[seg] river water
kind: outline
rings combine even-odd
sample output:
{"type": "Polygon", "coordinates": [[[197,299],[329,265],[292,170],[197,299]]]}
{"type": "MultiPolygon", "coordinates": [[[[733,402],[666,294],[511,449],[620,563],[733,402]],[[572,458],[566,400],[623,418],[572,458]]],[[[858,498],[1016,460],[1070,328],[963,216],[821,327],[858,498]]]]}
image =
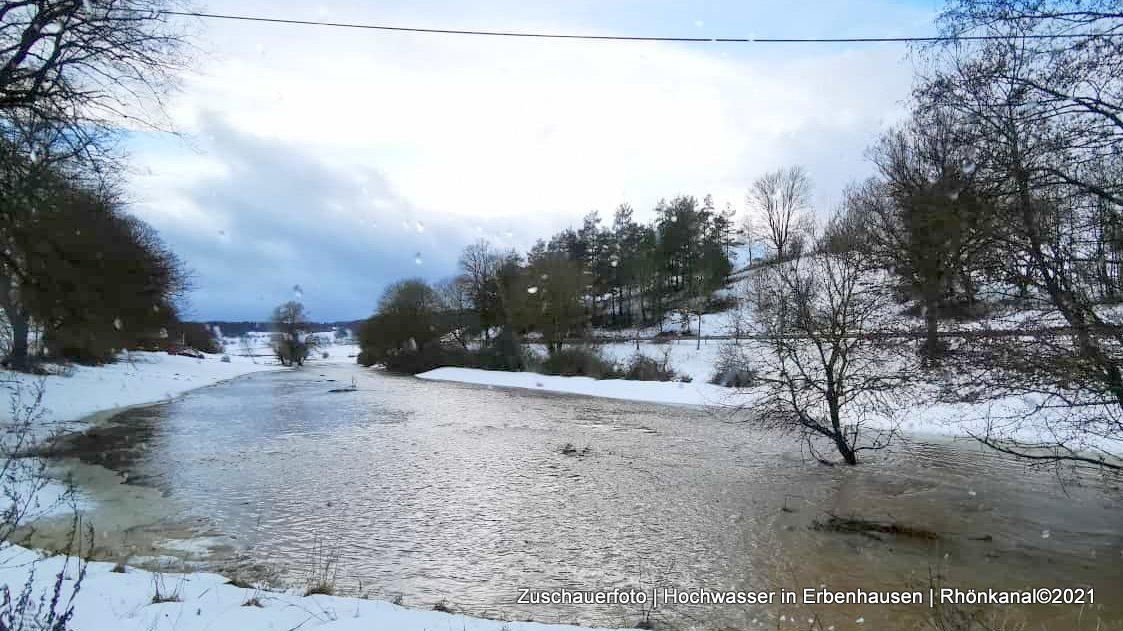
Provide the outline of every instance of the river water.
{"type": "MultiPolygon", "coordinates": [[[[407,606],[428,607],[442,601],[458,612],[513,619],[629,626],[641,619],[643,606],[518,604],[519,589],[589,589],[640,588],[794,590],[823,585],[832,590],[927,590],[935,573],[944,587],[976,588],[1093,587],[1096,607],[1024,606],[999,613],[1054,629],[1117,627],[1123,618],[1123,505],[1120,492],[1093,480],[1067,481],[965,442],[911,438],[855,467],[824,467],[803,454],[793,438],[762,431],[720,412],[423,381],[347,366],[330,366],[255,375],[197,391],[168,404],[130,410],[72,445],[72,455],[128,476],[132,500],[114,500],[114,518],[133,510],[147,517],[121,530],[183,536],[207,532],[205,564],[228,571],[267,571],[294,584],[305,580],[319,548],[338,556],[338,592],[400,598],[407,606]],[[890,522],[935,533],[933,539],[897,534],[863,535],[815,529],[832,515],[890,522]],[[150,514],[154,494],[172,510],[150,514]],[[330,393],[355,378],[357,392],[330,393]]],[[[656,609],[654,622],[674,628],[807,628],[809,618],[840,629],[907,629],[930,613],[922,605],[742,606],[678,605],[656,609]]],[[[103,539],[102,556],[120,555],[125,537],[103,539]]]]}

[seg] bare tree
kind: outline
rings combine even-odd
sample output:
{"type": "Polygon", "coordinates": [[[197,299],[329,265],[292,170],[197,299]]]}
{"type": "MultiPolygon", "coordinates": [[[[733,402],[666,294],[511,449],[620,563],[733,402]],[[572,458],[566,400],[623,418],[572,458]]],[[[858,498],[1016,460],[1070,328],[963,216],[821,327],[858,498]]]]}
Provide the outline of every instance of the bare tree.
{"type": "MultiPolygon", "coordinates": [[[[1123,322],[1114,311],[1102,308],[1105,252],[1113,252],[1123,220],[1123,77],[1123,50],[1117,37],[1123,32],[1123,15],[1117,2],[1097,0],[1073,4],[1059,0],[958,0],[941,17],[940,26],[947,35],[987,35],[993,38],[927,49],[932,70],[915,91],[922,106],[954,112],[963,143],[977,148],[976,176],[999,215],[1004,271],[1023,304],[1033,309],[1035,321],[1061,320],[1067,332],[1038,339],[981,340],[971,352],[985,372],[975,396],[1007,397],[1021,394],[1041,403],[1022,418],[1042,424],[1050,440],[1031,442],[1016,440],[1017,431],[987,432],[979,438],[988,445],[1035,460],[1107,463],[1093,448],[1101,441],[1119,441],[1123,434],[1123,322]]],[[[1117,270],[1123,261],[1111,262],[1117,270]]]]}
{"type": "Polygon", "coordinates": [[[772,252],[778,261],[800,252],[814,225],[811,209],[811,182],[805,170],[799,166],[779,169],[761,176],[754,182],[747,195],[747,201],[750,212],[743,226],[743,231],[750,242],[762,244],[772,252]]]}
{"type": "Polygon", "coordinates": [[[887,447],[896,430],[894,412],[909,378],[908,354],[897,357],[887,336],[881,335],[889,297],[870,270],[866,256],[858,250],[799,258],[760,270],[751,292],[757,337],[764,346],[756,376],[765,387],[762,399],[753,403],[753,412],[763,425],[798,432],[818,461],[829,462],[816,451],[816,439],[829,441],[847,465],[857,464],[859,452],[887,447]]]}
{"type": "Polygon", "coordinates": [[[275,356],[285,366],[302,366],[316,346],[316,339],[311,333],[306,311],[302,303],[294,301],[288,301],[278,306],[274,311],[271,318],[275,330],[272,343],[275,356]]]}
{"type": "Polygon", "coordinates": [[[440,316],[444,321],[449,333],[464,350],[468,350],[470,337],[479,327],[479,316],[474,312],[470,285],[466,276],[443,279],[433,287],[437,299],[440,316]]]}
{"type": "Polygon", "coordinates": [[[991,227],[995,213],[989,211],[973,183],[974,171],[968,167],[967,149],[957,143],[953,127],[937,112],[916,112],[911,122],[887,132],[870,150],[870,157],[878,168],[880,177],[849,187],[846,192],[847,222],[866,233],[859,238],[881,266],[895,273],[910,296],[916,299],[925,322],[926,342],[923,350],[927,361],[934,361],[944,352],[938,332],[942,309],[973,304],[980,273],[984,270],[992,249],[991,227]]]}
{"type": "Polygon", "coordinates": [[[182,22],[165,11],[183,8],[179,0],[20,0],[0,3],[0,115],[8,126],[18,120],[36,120],[59,132],[55,139],[90,162],[99,162],[110,145],[103,141],[115,136],[120,128],[133,124],[152,125],[163,117],[163,99],[174,86],[176,73],[184,67],[185,31],[182,22]]]}
{"type": "Polygon", "coordinates": [[[44,435],[43,428],[46,423],[43,380],[29,383],[16,379],[6,384],[10,389],[10,411],[0,432],[0,513],[0,551],[4,551],[17,540],[23,541],[35,521],[61,509],[68,509],[72,514],[69,536],[61,552],[67,557],[56,578],[45,587],[43,582],[35,580],[37,560],[31,560],[28,569],[29,578],[21,585],[0,584],[0,629],[68,629],[74,615],[75,601],[85,577],[87,564],[82,558],[89,553],[93,538],[92,527],[81,528],[73,484],[68,480],[57,496],[50,487],[58,483],[48,478],[45,460],[27,455],[50,450],[58,435],[44,435]],[[63,577],[77,579],[72,584],[63,577]]]}
{"type": "Polygon", "coordinates": [[[463,250],[459,260],[459,264],[463,274],[462,278],[468,289],[471,300],[478,315],[485,342],[489,341],[491,327],[503,324],[502,304],[498,283],[499,272],[503,262],[503,256],[487,240],[479,240],[463,250]]]}

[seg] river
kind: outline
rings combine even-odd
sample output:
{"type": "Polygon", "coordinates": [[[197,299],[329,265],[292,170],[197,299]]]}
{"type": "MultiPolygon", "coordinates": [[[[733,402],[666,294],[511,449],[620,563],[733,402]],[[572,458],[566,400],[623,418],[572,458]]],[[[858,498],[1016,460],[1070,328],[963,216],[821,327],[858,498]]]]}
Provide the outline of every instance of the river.
{"type": "MultiPolygon", "coordinates": [[[[74,470],[89,495],[106,498],[90,517],[100,530],[97,555],[109,558],[187,550],[197,565],[298,583],[306,578],[318,548],[338,557],[338,592],[390,599],[426,609],[442,601],[458,613],[596,625],[632,625],[641,617],[641,606],[518,604],[519,589],[695,588],[773,590],[826,586],[832,590],[927,590],[935,572],[944,586],[972,588],[1094,587],[1097,605],[1083,613],[1083,623],[1123,621],[1123,505],[1119,489],[1106,489],[1095,479],[1065,480],[966,442],[912,437],[854,467],[823,467],[801,451],[795,438],[753,428],[725,412],[431,382],[338,365],[258,374],[190,393],[174,402],[129,410],[71,444],[69,457],[55,464],[74,470]],[[874,536],[815,529],[832,515],[890,522],[933,533],[935,538],[882,533],[874,536]],[[106,467],[128,478],[125,485],[103,480],[106,467]],[[331,393],[354,378],[358,391],[331,393]]],[[[906,628],[929,613],[919,606],[756,606],[679,605],[655,610],[654,621],[673,628],[776,628],[780,617],[838,628],[906,628]]],[[[1059,629],[1078,629],[1074,607],[1013,607],[1013,617],[1059,629]]]]}

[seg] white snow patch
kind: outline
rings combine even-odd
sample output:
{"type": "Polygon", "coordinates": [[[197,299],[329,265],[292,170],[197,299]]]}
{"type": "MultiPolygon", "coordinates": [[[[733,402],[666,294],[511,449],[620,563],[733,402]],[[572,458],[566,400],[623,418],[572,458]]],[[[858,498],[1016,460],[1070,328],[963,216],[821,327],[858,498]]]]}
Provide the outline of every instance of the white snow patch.
{"type": "MultiPolygon", "coordinates": [[[[75,600],[75,614],[70,627],[84,631],[209,631],[221,629],[253,631],[275,629],[322,629],[326,631],[367,631],[371,629],[391,629],[397,631],[431,631],[437,629],[453,629],[460,631],[590,631],[583,627],[488,620],[427,610],[414,610],[381,601],[319,595],[306,597],[294,592],[283,593],[236,587],[228,584],[225,577],[210,573],[163,573],[159,575],[129,567],[125,573],[113,573],[113,563],[95,562],[90,564],[75,600]],[[153,604],[154,587],[158,582],[162,592],[176,594],[180,601],[153,604]],[[262,606],[243,606],[251,597],[256,597],[262,606]]],[[[38,552],[11,545],[0,552],[0,583],[18,588],[24,585],[34,567],[34,599],[49,590],[59,573],[63,572],[64,603],[73,589],[78,572],[73,559],[64,570],[64,557],[42,557],[38,552]]]]}
{"type": "Polygon", "coordinates": [[[720,405],[734,392],[729,389],[705,383],[638,381],[611,379],[598,380],[587,377],[564,377],[525,372],[510,372],[465,368],[444,367],[416,375],[423,379],[545,391],[580,395],[668,404],[691,405],[720,405]]]}

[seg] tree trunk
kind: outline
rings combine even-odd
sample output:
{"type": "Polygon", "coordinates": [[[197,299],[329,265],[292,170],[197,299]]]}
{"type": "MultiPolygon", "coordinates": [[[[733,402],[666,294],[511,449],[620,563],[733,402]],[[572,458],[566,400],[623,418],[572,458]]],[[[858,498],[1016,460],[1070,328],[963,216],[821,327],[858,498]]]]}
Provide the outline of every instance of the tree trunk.
{"type": "Polygon", "coordinates": [[[939,325],[937,301],[929,291],[924,302],[924,312],[926,330],[925,353],[926,360],[933,363],[937,362],[941,351],[938,330],[939,325]]]}
{"type": "Polygon", "coordinates": [[[835,440],[837,448],[842,457],[846,465],[855,465],[858,463],[855,451],[849,446],[841,435],[837,435],[835,440]]]}
{"type": "Polygon", "coordinates": [[[841,426],[840,409],[837,397],[830,392],[834,390],[834,380],[828,373],[828,379],[827,390],[828,388],[827,401],[833,430],[832,434],[837,449],[846,465],[857,465],[857,460],[856,453],[853,446],[848,443],[841,426]]]}
{"type": "Polygon", "coordinates": [[[29,329],[27,316],[19,308],[5,310],[8,317],[12,334],[12,345],[8,360],[9,367],[14,370],[25,370],[29,367],[28,348],[28,339],[29,329]]]}
{"type": "Polygon", "coordinates": [[[28,350],[29,318],[27,313],[19,306],[18,299],[12,298],[16,292],[13,279],[6,277],[0,277],[3,289],[0,293],[0,306],[3,310],[8,320],[12,336],[12,346],[6,361],[9,368],[16,370],[25,370],[28,366],[28,350]]]}

